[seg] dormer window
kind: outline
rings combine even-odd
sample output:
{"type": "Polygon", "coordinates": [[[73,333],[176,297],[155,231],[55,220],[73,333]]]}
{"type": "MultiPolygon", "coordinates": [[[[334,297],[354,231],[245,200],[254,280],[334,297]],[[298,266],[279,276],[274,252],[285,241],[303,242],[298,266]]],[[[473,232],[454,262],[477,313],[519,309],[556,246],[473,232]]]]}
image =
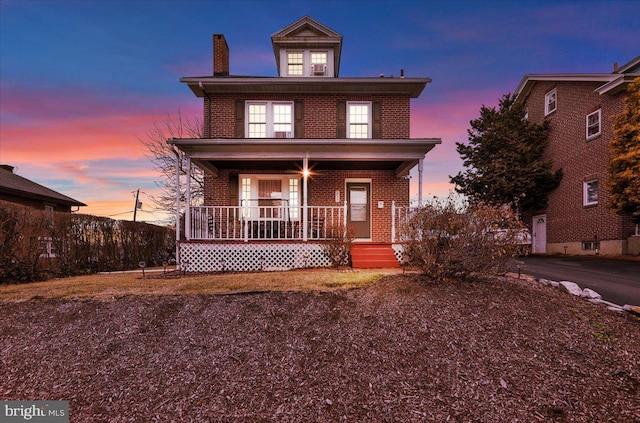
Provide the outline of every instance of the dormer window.
{"type": "Polygon", "coordinates": [[[292,76],[303,76],[304,64],[303,58],[304,54],[301,52],[287,52],[287,75],[292,76]]]}
{"type": "Polygon", "coordinates": [[[311,52],[311,69],[312,75],[317,76],[326,76],[327,64],[327,52],[311,52]]]}
{"type": "Polygon", "coordinates": [[[285,68],[286,72],[286,76],[293,77],[299,77],[330,76],[330,52],[327,51],[297,50],[295,51],[287,51],[285,56],[286,60],[285,68]]]}

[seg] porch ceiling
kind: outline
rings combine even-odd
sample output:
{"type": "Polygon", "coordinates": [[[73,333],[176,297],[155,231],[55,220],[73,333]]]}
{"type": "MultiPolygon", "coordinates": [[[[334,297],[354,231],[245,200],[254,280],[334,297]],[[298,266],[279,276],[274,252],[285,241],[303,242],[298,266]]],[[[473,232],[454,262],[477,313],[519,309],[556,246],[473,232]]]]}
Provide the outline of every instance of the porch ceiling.
{"type": "Polygon", "coordinates": [[[316,170],[336,169],[341,170],[351,169],[358,170],[395,170],[399,176],[405,175],[436,145],[441,143],[440,139],[435,138],[421,139],[301,139],[171,139],[167,141],[184,152],[186,156],[207,170],[215,174],[222,169],[235,169],[246,168],[255,169],[294,170],[301,167],[304,157],[308,158],[310,167],[316,170]]]}

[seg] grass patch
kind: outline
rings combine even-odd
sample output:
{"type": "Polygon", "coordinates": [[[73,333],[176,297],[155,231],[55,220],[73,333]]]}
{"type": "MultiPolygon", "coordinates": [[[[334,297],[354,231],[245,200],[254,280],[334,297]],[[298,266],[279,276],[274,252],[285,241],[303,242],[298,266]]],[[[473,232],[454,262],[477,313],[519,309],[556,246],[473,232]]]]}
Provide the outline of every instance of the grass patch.
{"type": "Polygon", "coordinates": [[[268,272],[190,275],[173,278],[159,278],[149,277],[143,278],[141,273],[124,273],[101,275],[90,275],[59,279],[36,283],[0,286],[0,302],[16,302],[45,299],[92,299],[109,300],[123,296],[148,295],[185,295],[208,294],[225,294],[258,291],[277,291],[314,290],[323,291],[366,286],[373,283],[391,271],[381,270],[365,270],[354,272],[339,272],[327,269],[314,269],[283,272],[268,272]]]}

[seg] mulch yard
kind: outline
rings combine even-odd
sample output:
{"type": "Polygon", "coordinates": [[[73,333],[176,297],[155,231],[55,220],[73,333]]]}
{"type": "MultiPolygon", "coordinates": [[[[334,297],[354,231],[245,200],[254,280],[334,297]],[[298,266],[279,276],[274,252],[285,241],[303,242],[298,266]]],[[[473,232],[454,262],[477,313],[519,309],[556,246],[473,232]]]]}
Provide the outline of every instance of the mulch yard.
{"type": "Polygon", "coordinates": [[[507,279],[490,283],[430,283],[415,276],[391,275],[368,287],[330,291],[272,292],[229,295],[130,296],[107,300],[35,300],[0,304],[0,399],[69,400],[71,422],[142,422],[265,421],[334,422],[342,421],[527,422],[640,422],[640,320],[628,314],[621,315],[536,283],[507,279]]]}

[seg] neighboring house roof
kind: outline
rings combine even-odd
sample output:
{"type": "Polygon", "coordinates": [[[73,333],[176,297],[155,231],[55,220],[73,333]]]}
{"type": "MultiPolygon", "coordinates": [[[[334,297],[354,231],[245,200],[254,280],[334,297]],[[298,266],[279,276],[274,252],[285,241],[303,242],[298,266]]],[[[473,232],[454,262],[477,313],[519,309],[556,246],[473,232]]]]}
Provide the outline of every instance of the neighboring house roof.
{"type": "Polygon", "coordinates": [[[529,94],[533,86],[536,82],[551,81],[574,82],[595,82],[603,84],[594,90],[600,95],[608,93],[612,94],[625,89],[628,84],[633,81],[636,77],[640,77],[640,55],[626,64],[620,67],[614,66],[614,73],[574,74],[531,74],[525,75],[518,86],[515,91],[518,98],[523,100],[529,94]]]}
{"type": "Polygon", "coordinates": [[[32,181],[13,173],[13,167],[4,165],[0,166],[0,192],[23,197],[65,204],[71,206],[86,206],[86,204],[69,197],[32,181]]]}

